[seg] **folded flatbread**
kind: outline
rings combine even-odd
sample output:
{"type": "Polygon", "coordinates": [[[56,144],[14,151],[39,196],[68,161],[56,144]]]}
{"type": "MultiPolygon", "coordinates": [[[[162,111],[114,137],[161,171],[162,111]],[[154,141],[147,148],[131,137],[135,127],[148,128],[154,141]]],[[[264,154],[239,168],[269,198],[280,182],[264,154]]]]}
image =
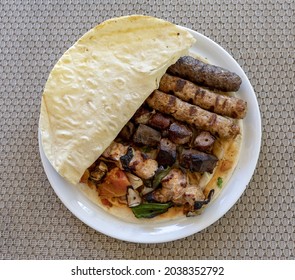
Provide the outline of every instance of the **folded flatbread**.
{"type": "Polygon", "coordinates": [[[93,28],[78,40],[60,59],[51,71],[42,96],[40,120],[40,129],[43,149],[48,159],[59,174],[73,184],[77,184],[86,169],[96,160],[115,138],[120,131],[152,91],[158,88],[160,79],[166,71],[169,66],[176,62],[178,58],[186,54],[195,40],[189,32],[173,24],[163,20],[148,16],[133,15],[108,20],[93,28]]]}

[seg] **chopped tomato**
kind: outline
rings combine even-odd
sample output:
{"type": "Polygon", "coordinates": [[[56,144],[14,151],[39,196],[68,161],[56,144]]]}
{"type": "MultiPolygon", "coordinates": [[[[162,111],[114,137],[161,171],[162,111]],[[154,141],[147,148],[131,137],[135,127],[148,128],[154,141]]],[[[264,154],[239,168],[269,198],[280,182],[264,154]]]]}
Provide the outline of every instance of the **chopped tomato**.
{"type": "Polygon", "coordinates": [[[127,187],[131,185],[127,177],[124,172],[117,167],[116,167],[111,170],[111,171],[107,173],[106,177],[102,184],[99,187],[99,192],[100,196],[107,197],[118,197],[126,195],[127,191],[127,187]]]}

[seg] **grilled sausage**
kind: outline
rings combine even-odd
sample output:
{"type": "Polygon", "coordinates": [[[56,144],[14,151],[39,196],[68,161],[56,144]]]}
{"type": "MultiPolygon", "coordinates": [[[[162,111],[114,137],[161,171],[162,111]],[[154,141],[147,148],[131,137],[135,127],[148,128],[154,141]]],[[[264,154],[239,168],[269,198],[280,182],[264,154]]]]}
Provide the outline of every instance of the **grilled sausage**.
{"type": "Polygon", "coordinates": [[[222,138],[228,138],[235,137],[239,132],[239,126],[235,124],[233,120],[229,119],[223,117],[207,111],[197,106],[189,104],[179,99],[172,95],[167,94],[157,90],[155,90],[152,94],[147,100],[148,105],[153,108],[163,113],[167,113],[172,115],[177,120],[186,122],[189,124],[195,125],[196,127],[210,132],[214,135],[219,136],[222,138]]]}
{"type": "Polygon", "coordinates": [[[217,66],[204,63],[201,61],[190,56],[185,56],[180,58],[177,62],[168,68],[168,72],[172,74],[188,80],[194,83],[205,86],[210,88],[219,90],[227,92],[234,91],[238,91],[239,88],[242,82],[241,78],[235,73],[229,71],[223,68],[217,66]]]}
{"type": "Polygon", "coordinates": [[[247,109],[247,104],[244,100],[234,97],[226,96],[219,94],[213,92],[209,90],[196,85],[193,83],[183,79],[173,76],[166,74],[165,73],[160,82],[159,90],[168,93],[172,91],[176,96],[185,101],[192,103],[212,112],[233,118],[241,119],[245,117],[247,109]]]}

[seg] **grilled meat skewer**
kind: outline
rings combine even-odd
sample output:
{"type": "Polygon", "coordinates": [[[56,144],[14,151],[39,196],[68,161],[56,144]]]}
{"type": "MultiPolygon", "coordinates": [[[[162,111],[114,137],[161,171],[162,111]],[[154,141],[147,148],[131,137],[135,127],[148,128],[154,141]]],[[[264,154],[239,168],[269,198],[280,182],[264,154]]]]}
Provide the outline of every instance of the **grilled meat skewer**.
{"type": "Polygon", "coordinates": [[[173,76],[166,74],[165,73],[160,82],[159,90],[168,93],[172,91],[176,96],[185,101],[190,102],[201,107],[202,108],[216,113],[221,115],[226,116],[233,118],[241,119],[245,117],[247,110],[247,103],[243,100],[235,97],[227,96],[222,95],[201,87],[189,81],[173,76]]]}
{"type": "Polygon", "coordinates": [[[179,59],[176,63],[169,67],[167,71],[173,75],[186,79],[194,83],[208,87],[214,89],[220,90],[225,92],[238,91],[239,88],[242,82],[241,78],[235,73],[229,71],[223,68],[217,66],[204,63],[201,61],[190,56],[184,56],[179,59]]]}
{"type": "Polygon", "coordinates": [[[163,113],[167,113],[172,115],[175,119],[186,122],[189,124],[194,125],[198,128],[209,131],[214,135],[223,138],[228,138],[235,137],[239,132],[240,134],[239,126],[235,124],[232,120],[207,111],[195,105],[192,105],[185,102],[176,97],[162,92],[156,89],[152,94],[147,100],[148,105],[153,108],[163,113]]]}

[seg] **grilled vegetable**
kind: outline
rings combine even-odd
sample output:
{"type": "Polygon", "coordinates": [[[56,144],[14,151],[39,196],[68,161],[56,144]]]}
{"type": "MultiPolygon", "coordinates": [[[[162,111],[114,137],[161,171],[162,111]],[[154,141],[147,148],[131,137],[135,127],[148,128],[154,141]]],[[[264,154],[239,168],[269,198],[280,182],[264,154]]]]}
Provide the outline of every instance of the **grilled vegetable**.
{"type": "Polygon", "coordinates": [[[194,205],[194,209],[197,210],[201,209],[203,205],[204,205],[208,204],[211,200],[213,196],[214,192],[214,189],[211,189],[208,195],[207,199],[206,199],[202,201],[196,201],[194,205]]]}
{"type": "Polygon", "coordinates": [[[126,172],[126,176],[127,176],[130,182],[130,183],[134,189],[136,189],[142,186],[143,186],[143,182],[141,178],[138,177],[131,173],[126,172]]]}
{"type": "Polygon", "coordinates": [[[90,174],[90,179],[92,179],[94,181],[98,182],[104,177],[108,170],[108,169],[107,165],[103,162],[101,161],[90,174]]]}
{"type": "Polygon", "coordinates": [[[139,194],[136,190],[133,189],[133,187],[128,187],[127,192],[127,201],[128,205],[130,208],[135,207],[139,205],[140,205],[140,204],[142,200],[139,194]]]}
{"type": "Polygon", "coordinates": [[[168,211],[169,208],[173,206],[173,204],[171,203],[145,203],[131,208],[136,218],[152,218],[156,216],[164,213],[168,211]]]}
{"type": "Polygon", "coordinates": [[[103,182],[99,186],[99,190],[100,196],[105,197],[119,197],[125,195],[126,195],[128,186],[130,186],[131,185],[127,177],[123,171],[116,167],[109,172],[107,174],[103,182]]]}
{"type": "Polygon", "coordinates": [[[163,167],[158,169],[157,173],[156,173],[154,178],[153,181],[152,186],[153,188],[157,188],[158,186],[161,182],[164,177],[170,172],[171,168],[171,167],[168,166],[165,170],[163,167]]]}
{"type": "Polygon", "coordinates": [[[124,170],[129,171],[130,171],[129,165],[134,155],[132,147],[128,147],[127,152],[126,154],[120,157],[120,161],[124,170]]]}

